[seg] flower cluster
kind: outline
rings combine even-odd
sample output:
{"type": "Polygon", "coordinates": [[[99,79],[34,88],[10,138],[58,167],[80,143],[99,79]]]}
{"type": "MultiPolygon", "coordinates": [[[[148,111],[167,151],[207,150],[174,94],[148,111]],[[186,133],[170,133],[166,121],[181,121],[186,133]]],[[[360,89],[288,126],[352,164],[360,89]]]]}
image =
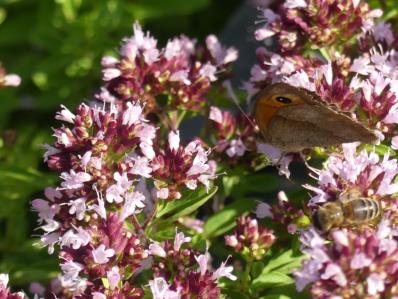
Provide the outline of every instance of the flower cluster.
{"type": "Polygon", "coordinates": [[[298,71],[303,70],[311,74],[313,74],[316,67],[321,65],[322,61],[316,58],[310,58],[306,59],[299,55],[284,55],[282,56],[276,53],[273,53],[262,47],[256,49],[257,64],[252,67],[249,81],[244,84],[246,90],[249,98],[255,95],[258,91],[267,86],[267,85],[276,81],[281,81],[285,76],[289,76],[298,71]]]}
{"type": "Polygon", "coordinates": [[[236,116],[229,111],[223,111],[216,107],[211,105],[209,114],[210,126],[210,133],[211,143],[214,144],[214,151],[219,159],[228,158],[230,164],[248,153],[256,153],[256,146],[257,148],[256,138],[257,128],[254,124],[254,120],[250,119],[248,116],[241,113],[236,116]],[[224,153],[227,157],[222,157],[224,153]]]}
{"type": "Polygon", "coordinates": [[[181,199],[181,190],[187,189],[194,190],[198,187],[198,183],[203,184],[208,191],[210,187],[210,180],[215,178],[215,168],[214,161],[208,161],[208,157],[209,151],[205,151],[199,139],[192,141],[184,147],[180,144],[179,130],[175,132],[171,131],[168,137],[168,146],[163,149],[159,149],[151,163],[155,185],[157,189],[157,198],[173,200],[172,199],[181,199]]]}
{"type": "Polygon", "coordinates": [[[222,46],[214,35],[207,36],[205,45],[197,45],[196,41],[183,36],[170,40],[164,48],[158,48],[156,39],[143,32],[139,24],[134,23],[134,36],[124,39],[120,52],[120,58],[104,57],[102,61],[103,68],[103,78],[105,85],[96,97],[106,102],[115,102],[137,100],[143,100],[146,104],[146,110],[155,112],[166,111],[179,108],[199,111],[206,103],[205,95],[209,92],[212,82],[222,79],[228,75],[228,66],[237,59],[237,51],[231,47],[227,49],[222,46]]]}
{"type": "Polygon", "coordinates": [[[306,285],[311,284],[310,290],[312,297],[321,299],[332,298],[398,298],[398,231],[390,226],[388,221],[382,221],[379,225],[376,233],[365,231],[360,234],[347,230],[337,230],[332,233],[333,242],[328,243],[313,230],[309,230],[302,234],[301,239],[303,246],[303,251],[310,257],[303,262],[302,268],[294,273],[298,291],[303,290],[306,285]]]}
{"type": "MultiPolygon", "coordinates": [[[[82,104],[73,113],[65,107],[56,115],[56,119],[65,122],[63,126],[54,130],[55,145],[45,145],[46,151],[44,158],[49,168],[59,173],[62,180],[57,188],[46,188],[45,193],[46,199],[37,199],[32,202],[33,209],[39,213],[39,222],[44,233],[41,239],[42,243],[48,246],[49,253],[53,253],[58,243],[60,249],[58,253],[63,274],[59,279],[60,289],[51,292],[63,297],[92,298],[141,298],[144,294],[144,287],[131,277],[144,269],[146,264],[150,263],[146,249],[148,245],[148,237],[144,232],[157,212],[157,200],[168,199],[180,199],[184,191],[197,189],[202,184],[208,191],[215,174],[215,164],[208,159],[209,152],[198,138],[184,146],[180,144],[179,130],[168,132],[168,144],[162,141],[160,132],[144,117],[144,107],[138,102],[131,102],[120,96],[121,101],[99,106],[82,104]]],[[[198,278],[200,282],[207,279],[210,287],[220,293],[216,281],[219,276],[210,277],[204,272],[198,278]]],[[[186,297],[192,291],[188,285],[181,287],[186,297]]],[[[142,56],[151,58],[153,53],[147,49],[142,56]]],[[[50,291],[41,289],[37,294],[50,291]]]]}
{"type": "Polygon", "coordinates": [[[53,253],[55,243],[60,245],[61,270],[65,273],[61,279],[62,287],[68,290],[74,296],[91,299],[97,293],[107,297],[120,296],[131,298],[141,298],[143,290],[129,284],[129,273],[137,271],[146,256],[144,249],[145,241],[140,235],[142,228],[135,215],[141,212],[149,200],[144,196],[146,189],[144,179],[150,175],[151,169],[148,163],[155,154],[152,147],[152,142],[155,135],[155,128],[147,123],[142,115],[142,108],[137,104],[127,103],[123,114],[114,108],[109,111],[83,104],[78,107],[75,115],[65,108],[55,118],[71,124],[55,130],[56,141],[54,146],[47,145],[45,159],[49,167],[59,172],[62,179],[59,188],[47,188],[45,192],[47,199],[35,199],[32,204],[34,209],[38,212],[44,233],[41,239],[44,244],[49,246],[49,252],[53,253]],[[107,279],[109,285],[105,285],[100,278],[107,279]],[[126,224],[130,225],[135,229],[127,229],[126,224]]]}
{"type": "Polygon", "coordinates": [[[15,87],[20,85],[21,81],[21,79],[18,75],[14,74],[7,74],[7,72],[5,68],[3,67],[2,66],[0,62],[0,88],[11,86],[15,87]]]}
{"type": "Polygon", "coordinates": [[[210,257],[207,252],[202,253],[183,244],[191,241],[191,237],[187,237],[181,232],[176,234],[174,242],[166,241],[162,243],[155,242],[149,245],[148,254],[153,257],[153,263],[152,268],[154,272],[154,279],[149,282],[154,299],[171,298],[179,298],[183,299],[194,298],[204,298],[215,299],[219,298],[220,293],[220,289],[217,284],[217,280],[223,277],[236,281],[236,276],[232,275],[232,266],[225,266],[226,262],[222,264],[219,268],[215,270],[211,269],[209,262],[210,257]]]}
{"type": "Polygon", "coordinates": [[[309,44],[313,47],[321,48],[326,46],[342,44],[348,41],[354,36],[360,34],[362,30],[370,30],[374,23],[373,19],[381,15],[381,10],[370,10],[369,5],[363,1],[343,0],[302,0],[298,1],[292,0],[288,0],[280,4],[276,13],[268,8],[261,9],[262,14],[261,19],[265,24],[254,33],[257,40],[263,40],[275,36],[278,43],[278,51],[283,53],[288,52],[297,51],[309,44]]]}
{"type": "Polygon", "coordinates": [[[386,51],[393,49],[398,49],[398,37],[396,33],[392,29],[391,24],[383,21],[374,25],[370,30],[365,32],[360,38],[359,44],[361,52],[369,52],[372,48],[377,47],[386,51]]]}
{"type": "Polygon", "coordinates": [[[225,235],[225,245],[232,247],[243,256],[249,259],[261,260],[275,241],[276,238],[272,231],[263,226],[259,225],[256,219],[252,219],[251,217],[247,216],[240,216],[237,220],[237,226],[234,231],[234,235],[225,235]]]}
{"type": "Polygon", "coordinates": [[[356,151],[358,144],[354,143],[343,145],[343,156],[336,154],[332,154],[327,161],[324,169],[315,173],[320,186],[316,187],[309,185],[304,186],[315,193],[307,205],[316,210],[321,205],[329,201],[334,201],[344,196],[354,192],[357,197],[371,198],[380,201],[385,217],[389,218],[391,222],[398,223],[396,200],[393,195],[398,192],[398,184],[393,181],[398,173],[398,164],[396,159],[390,159],[386,154],[382,160],[375,152],[368,153],[365,149],[358,153],[356,151]]]}

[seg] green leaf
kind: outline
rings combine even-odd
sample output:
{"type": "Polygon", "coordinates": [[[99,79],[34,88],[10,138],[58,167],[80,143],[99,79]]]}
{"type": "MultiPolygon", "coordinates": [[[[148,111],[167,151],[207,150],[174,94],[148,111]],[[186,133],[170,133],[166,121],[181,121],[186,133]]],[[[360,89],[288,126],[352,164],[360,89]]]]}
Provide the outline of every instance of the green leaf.
{"type": "Polygon", "coordinates": [[[213,238],[223,234],[231,229],[235,226],[235,221],[237,217],[245,212],[251,211],[256,206],[257,202],[255,200],[247,198],[249,199],[242,199],[224,207],[224,208],[209,218],[206,222],[204,226],[204,235],[208,238],[213,238]]]}
{"type": "Polygon", "coordinates": [[[260,275],[268,273],[273,271],[277,271],[283,273],[287,273],[291,272],[292,269],[300,267],[301,263],[301,262],[305,257],[304,255],[294,256],[293,254],[293,250],[290,249],[282,253],[278,256],[269,261],[265,267],[263,268],[262,273],[260,275]]]}
{"type": "Polygon", "coordinates": [[[246,176],[242,176],[238,186],[237,184],[232,192],[235,198],[241,198],[249,194],[258,193],[262,194],[273,191],[278,188],[279,184],[278,179],[275,175],[265,173],[252,174],[246,176]]]}
{"type": "Polygon", "coordinates": [[[383,144],[378,144],[380,145],[365,145],[365,149],[370,152],[374,151],[375,152],[380,156],[385,156],[383,155],[388,154],[391,156],[395,156],[396,154],[397,153],[388,146],[383,144]]]}
{"type": "Polygon", "coordinates": [[[230,196],[234,187],[240,182],[240,176],[238,175],[234,175],[230,176],[226,175],[222,177],[222,181],[224,190],[225,197],[230,196]]]}
{"type": "Polygon", "coordinates": [[[287,296],[287,298],[302,299],[307,299],[312,297],[309,295],[307,290],[301,291],[303,292],[298,292],[294,283],[291,283],[291,284],[274,287],[268,290],[267,291],[267,296],[279,296],[284,295],[282,296],[287,296]]]}
{"type": "Polygon", "coordinates": [[[136,0],[129,6],[131,13],[136,17],[134,18],[143,19],[161,17],[180,14],[183,15],[187,15],[204,8],[210,4],[210,0],[192,0],[188,1],[184,0],[169,0],[165,1],[153,0],[136,0]]]}
{"type": "Polygon", "coordinates": [[[264,263],[261,261],[257,261],[259,262],[254,262],[252,268],[252,272],[251,270],[252,277],[256,277],[260,275],[261,274],[263,269],[264,269],[264,263]]]}
{"type": "Polygon", "coordinates": [[[293,298],[285,295],[265,295],[267,296],[263,296],[258,299],[289,299],[293,298]]]}
{"type": "Polygon", "coordinates": [[[181,217],[189,214],[197,210],[201,206],[207,202],[217,191],[218,187],[214,186],[208,193],[204,188],[200,188],[194,191],[185,192],[180,199],[165,203],[156,214],[156,218],[160,218],[164,216],[170,222],[174,221],[181,217]]]}
{"type": "MultiPolygon", "coordinates": [[[[225,298],[232,299],[248,299],[252,298],[249,294],[243,293],[236,290],[234,290],[230,288],[226,288],[222,290],[222,294],[224,294],[228,297],[225,298]]],[[[222,297],[220,298],[224,298],[226,297],[222,297]]]]}
{"type": "Polygon", "coordinates": [[[291,284],[293,281],[292,277],[286,274],[279,272],[271,272],[269,273],[263,273],[252,281],[252,283],[251,287],[255,289],[270,288],[277,286],[291,284]]]}

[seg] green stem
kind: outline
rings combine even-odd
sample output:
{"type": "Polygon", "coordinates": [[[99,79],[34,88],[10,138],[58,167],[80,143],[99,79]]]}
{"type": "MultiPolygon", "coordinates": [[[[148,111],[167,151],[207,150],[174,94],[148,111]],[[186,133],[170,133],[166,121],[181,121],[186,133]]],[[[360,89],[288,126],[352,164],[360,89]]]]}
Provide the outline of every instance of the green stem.
{"type": "Polygon", "coordinates": [[[176,125],[177,129],[179,127],[187,112],[186,110],[182,110],[182,112],[181,110],[176,121],[176,125]]]}
{"type": "Polygon", "coordinates": [[[253,260],[254,261],[252,257],[249,257],[249,259],[247,261],[245,269],[243,276],[242,283],[242,287],[244,292],[248,293],[249,285],[251,279],[250,275],[252,268],[253,264],[253,260]]]}

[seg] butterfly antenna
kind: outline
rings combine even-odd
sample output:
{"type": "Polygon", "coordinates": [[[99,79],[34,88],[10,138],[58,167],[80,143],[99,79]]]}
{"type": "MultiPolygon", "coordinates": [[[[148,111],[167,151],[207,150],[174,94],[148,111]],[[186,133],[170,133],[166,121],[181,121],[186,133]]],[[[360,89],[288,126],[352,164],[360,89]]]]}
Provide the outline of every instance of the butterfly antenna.
{"type": "Polygon", "coordinates": [[[228,80],[224,82],[223,85],[225,87],[230,98],[249,122],[252,126],[254,128],[256,128],[256,124],[252,121],[248,115],[243,109],[240,105],[237,97],[234,91],[233,90],[230,80],[228,80]]]}

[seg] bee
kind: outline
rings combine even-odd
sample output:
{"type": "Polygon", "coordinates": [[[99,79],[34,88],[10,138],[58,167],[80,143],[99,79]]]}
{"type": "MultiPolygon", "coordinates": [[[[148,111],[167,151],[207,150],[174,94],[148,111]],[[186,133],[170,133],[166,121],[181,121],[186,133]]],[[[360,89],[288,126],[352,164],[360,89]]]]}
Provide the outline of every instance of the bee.
{"type": "Polygon", "coordinates": [[[376,224],[381,217],[382,211],[379,200],[363,197],[347,198],[343,196],[334,202],[329,202],[321,206],[312,216],[314,227],[320,231],[327,232],[331,229],[341,227],[369,225],[370,226],[376,224]]]}

